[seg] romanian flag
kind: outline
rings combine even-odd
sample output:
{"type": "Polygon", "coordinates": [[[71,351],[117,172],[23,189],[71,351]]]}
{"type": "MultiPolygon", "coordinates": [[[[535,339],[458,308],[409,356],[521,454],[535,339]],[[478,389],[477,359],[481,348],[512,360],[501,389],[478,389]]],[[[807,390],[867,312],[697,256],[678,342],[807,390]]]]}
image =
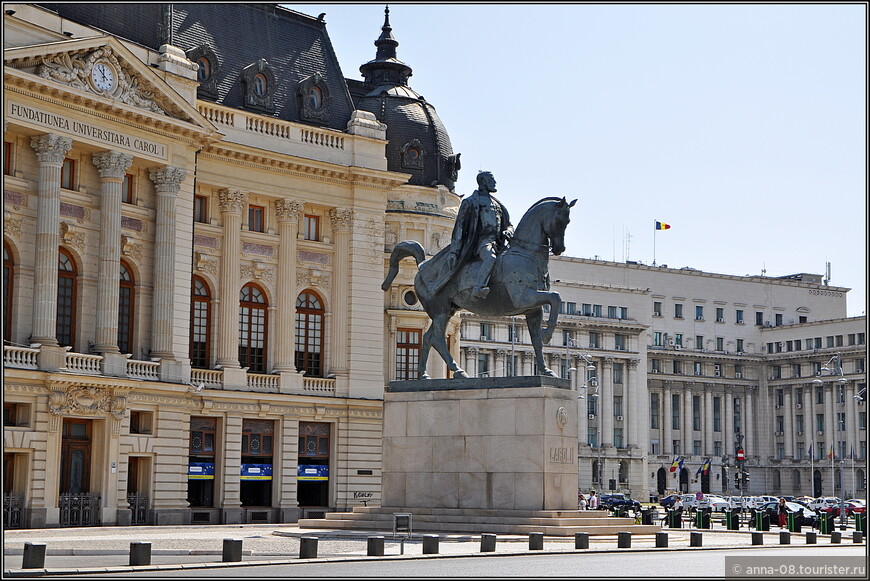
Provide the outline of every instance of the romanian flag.
{"type": "Polygon", "coordinates": [[[711,458],[708,458],[704,463],[702,467],[702,471],[704,475],[708,475],[711,467],[711,458]]]}
{"type": "Polygon", "coordinates": [[[671,228],[672,227],[668,224],[662,222],[656,221],[655,224],[655,229],[658,230],[666,230],[671,228]]]}
{"type": "Polygon", "coordinates": [[[833,460],[834,458],[834,449],[833,445],[832,445],[829,451],[828,458],[833,460]]]}
{"type": "Polygon", "coordinates": [[[681,471],[684,467],[684,462],[682,458],[680,457],[678,460],[678,466],[681,471]]]}
{"type": "Polygon", "coordinates": [[[681,458],[677,457],[676,457],[671,466],[669,470],[671,472],[675,472],[677,468],[681,463],[681,458]]]}

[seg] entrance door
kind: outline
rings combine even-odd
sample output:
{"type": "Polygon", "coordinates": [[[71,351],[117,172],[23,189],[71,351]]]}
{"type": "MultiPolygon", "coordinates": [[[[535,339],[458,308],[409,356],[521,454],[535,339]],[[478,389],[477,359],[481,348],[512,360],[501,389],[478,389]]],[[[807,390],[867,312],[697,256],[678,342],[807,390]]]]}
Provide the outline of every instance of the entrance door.
{"type": "Polygon", "coordinates": [[[688,493],[689,483],[689,476],[687,468],[681,468],[679,476],[679,481],[680,491],[683,493],[688,493]]]}
{"type": "Polygon", "coordinates": [[[709,471],[706,473],[702,472],[701,479],[701,491],[705,494],[710,494],[710,473],[709,471]]]}
{"type": "Polygon", "coordinates": [[[665,494],[666,486],[666,476],[667,474],[664,468],[659,468],[657,472],[657,491],[659,495],[665,494]]]}
{"type": "Polygon", "coordinates": [[[63,430],[61,450],[61,460],[60,493],[82,494],[90,492],[91,428],[91,420],[65,419],[63,423],[63,430]]]}
{"type": "Polygon", "coordinates": [[[813,474],[813,497],[817,498],[822,496],[822,475],[820,470],[815,470],[813,474]]]}

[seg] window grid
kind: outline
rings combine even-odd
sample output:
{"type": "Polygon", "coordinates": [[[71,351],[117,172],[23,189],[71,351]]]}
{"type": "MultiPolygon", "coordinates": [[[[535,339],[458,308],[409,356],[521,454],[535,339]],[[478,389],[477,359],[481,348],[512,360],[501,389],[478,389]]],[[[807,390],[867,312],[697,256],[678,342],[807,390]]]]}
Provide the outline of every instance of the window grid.
{"type": "Polygon", "coordinates": [[[417,329],[403,329],[399,328],[397,332],[396,361],[396,380],[409,380],[418,379],[418,373],[417,368],[420,358],[421,336],[421,331],[417,329]]]}
{"type": "Polygon", "coordinates": [[[241,367],[248,367],[250,372],[257,373],[266,373],[266,351],[267,309],[265,298],[261,289],[252,284],[247,284],[240,293],[239,327],[239,360],[241,367]]]}
{"type": "Polygon", "coordinates": [[[118,315],[118,348],[121,353],[133,353],[133,321],[135,290],[135,282],[128,267],[121,262],[120,269],[119,306],[118,315]]]}
{"type": "Polygon", "coordinates": [[[65,250],[61,249],[59,255],[58,289],[56,325],[56,337],[59,345],[63,347],[74,346],[75,326],[75,309],[77,285],[75,267],[71,257],[65,250]]]}
{"type": "Polygon", "coordinates": [[[307,377],[323,377],[322,360],[322,347],[324,311],[318,297],[311,292],[305,291],[297,297],[296,308],[295,345],[295,364],[298,371],[304,371],[307,377]]]}
{"type": "Polygon", "coordinates": [[[192,298],[192,313],[190,354],[192,367],[201,368],[208,368],[209,344],[210,296],[208,287],[201,278],[195,277],[193,281],[192,298]]]}

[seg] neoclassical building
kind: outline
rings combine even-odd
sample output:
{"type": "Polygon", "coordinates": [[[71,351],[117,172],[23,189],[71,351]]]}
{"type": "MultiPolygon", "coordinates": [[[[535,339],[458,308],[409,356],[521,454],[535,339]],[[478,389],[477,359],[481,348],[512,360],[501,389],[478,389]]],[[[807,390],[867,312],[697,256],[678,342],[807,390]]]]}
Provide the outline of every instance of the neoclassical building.
{"type": "MultiPolygon", "coordinates": [[[[550,276],[563,301],[558,330],[547,350],[551,369],[570,380],[578,393],[580,489],[617,489],[643,500],[676,490],[720,493],[866,496],[866,317],[846,317],[846,288],[829,286],[820,275],[800,274],[786,277],[732,276],[691,269],[551,256],[550,276]],[[735,488],[737,447],[744,450],[743,468],[749,475],[748,487],[735,488]],[[669,471],[676,458],[682,458],[682,468],[669,471]]],[[[462,361],[471,374],[496,376],[532,373],[531,346],[522,321],[501,321],[465,314],[462,319],[462,361]]]]}

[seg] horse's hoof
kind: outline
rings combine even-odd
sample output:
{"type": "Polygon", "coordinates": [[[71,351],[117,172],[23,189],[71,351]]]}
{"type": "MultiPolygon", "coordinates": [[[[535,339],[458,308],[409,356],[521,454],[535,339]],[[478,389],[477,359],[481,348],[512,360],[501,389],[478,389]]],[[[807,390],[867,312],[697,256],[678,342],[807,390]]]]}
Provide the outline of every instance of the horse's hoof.
{"type": "Polygon", "coordinates": [[[420,376],[420,379],[426,380],[430,379],[430,377],[427,372],[421,375],[423,376],[420,376]]]}
{"type": "Polygon", "coordinates": [[[550,369],[549,368],[545,368],[541,375],[545,376],[556,377],[557,377],[557,374],[550,369]]]}
{"type": "Polygon", "coordinates": [[[467,378],[469,377],[467,373],[463,370],[461,369],[457,369],[457,370],[453,372],[453,378],[467,378]]]}

